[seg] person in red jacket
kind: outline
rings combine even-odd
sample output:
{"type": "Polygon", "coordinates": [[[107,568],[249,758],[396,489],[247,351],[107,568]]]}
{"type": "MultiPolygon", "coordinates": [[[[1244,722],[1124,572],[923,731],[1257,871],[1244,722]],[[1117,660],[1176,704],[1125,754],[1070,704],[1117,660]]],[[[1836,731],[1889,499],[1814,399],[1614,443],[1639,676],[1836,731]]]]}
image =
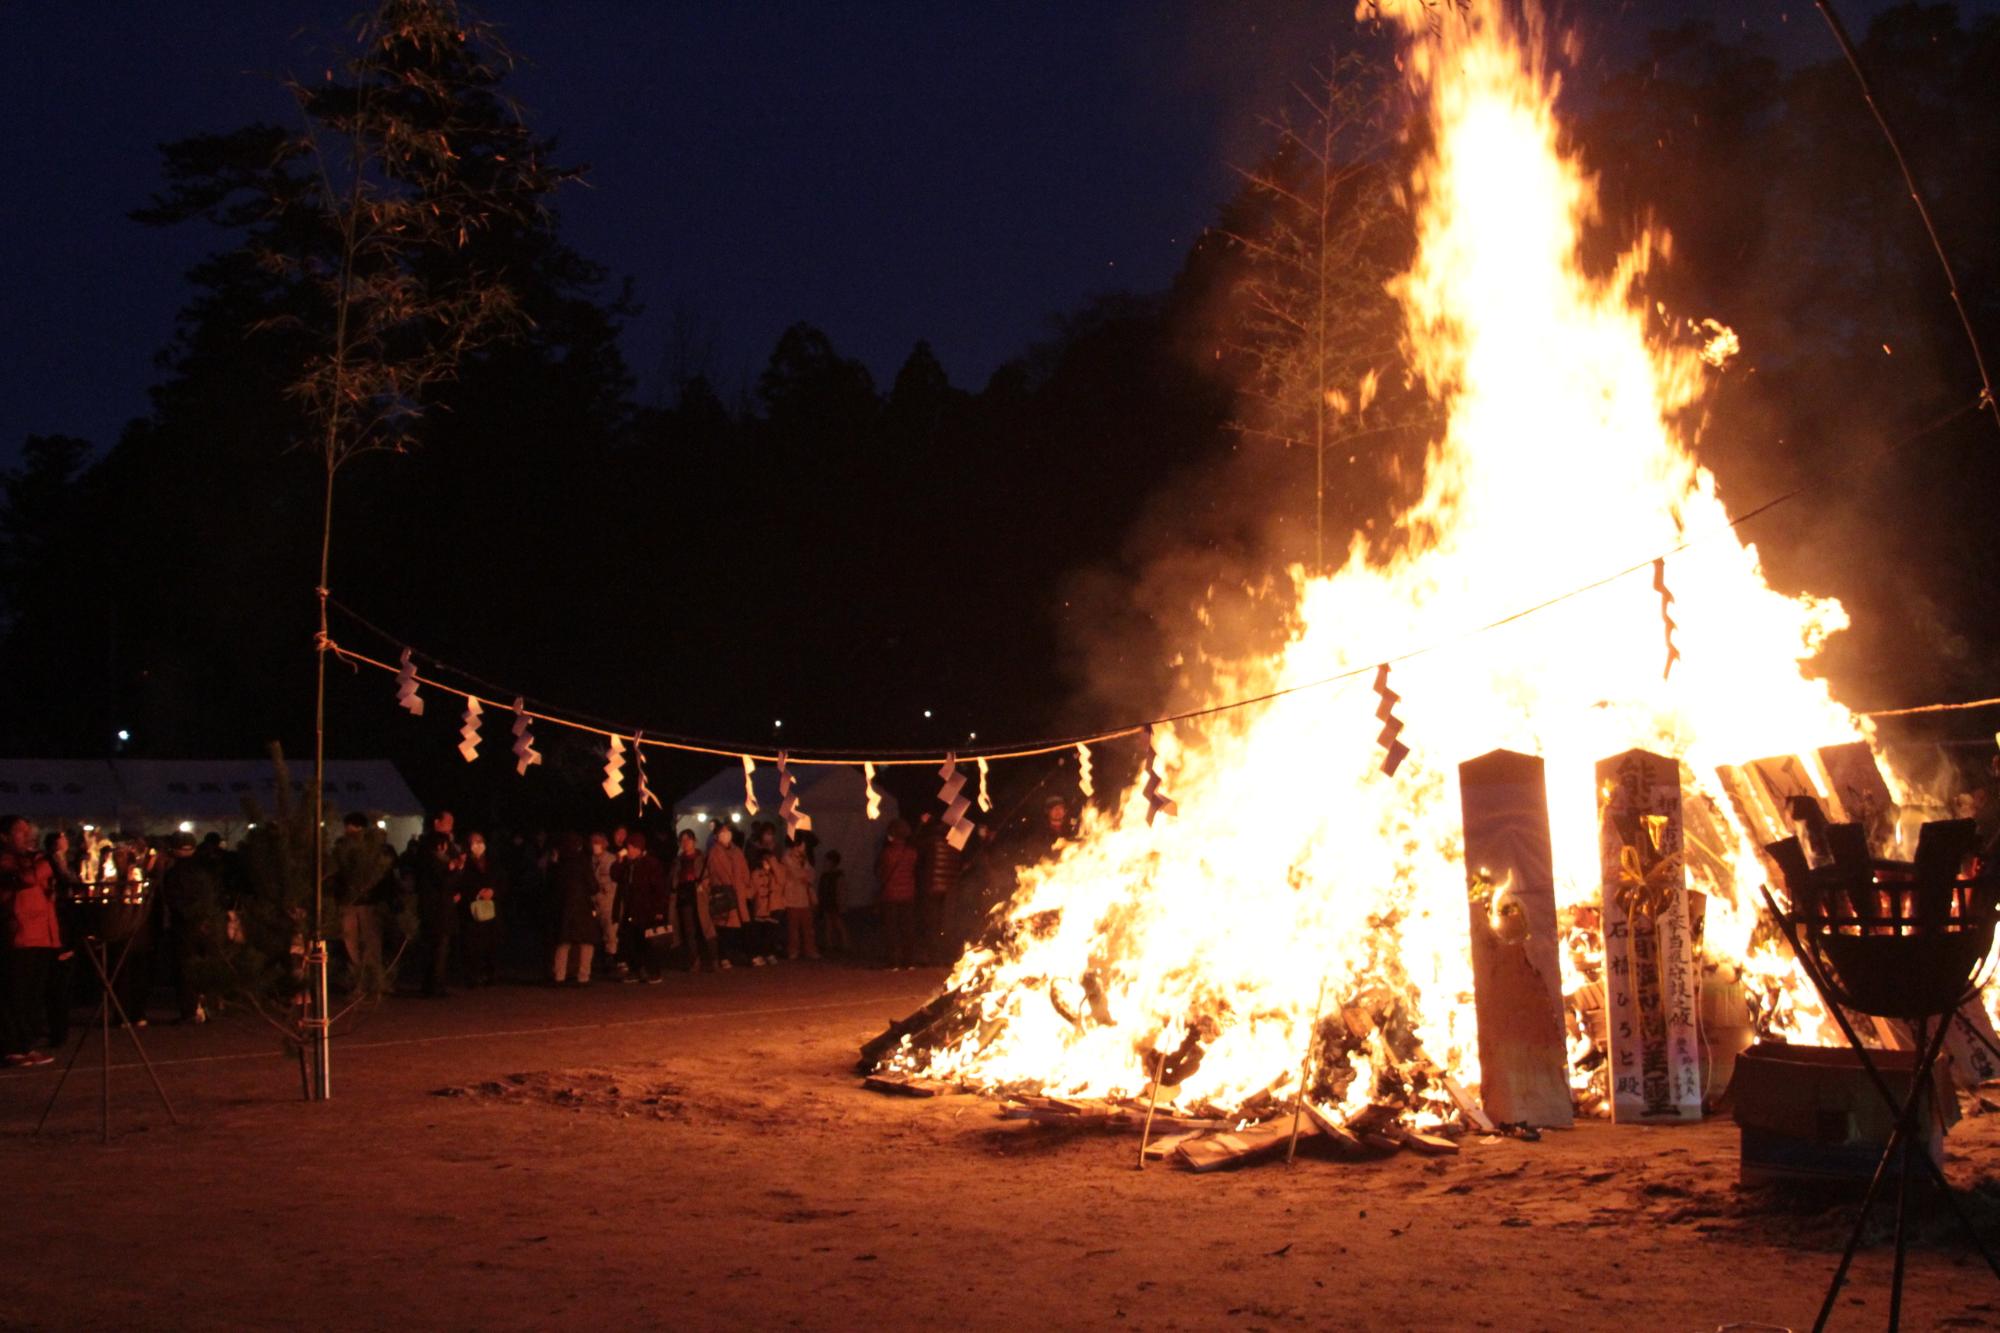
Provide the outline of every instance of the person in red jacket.
{"type": "Polygon", "coordinates": [[[882,922],[884,931],[885,965],[893,969],[908,968],[914,962],[918,854],[910,843],[910,826],[899,818],[890,824],[877,864],[882,922]]]}
{"type": "Polygon", "coordinates": [[[8,1064],[16,1066],[50,1064],[53,1058],[45,1052],[33,1050],[37,1013],[45,1007],[48,971],[61,948],[54,883],[55,869],[38,848],[34,826],[22,816],[0,817],[0,921],[6,928],[4,999],[0,999],[0,1047],[8,1064]]]}

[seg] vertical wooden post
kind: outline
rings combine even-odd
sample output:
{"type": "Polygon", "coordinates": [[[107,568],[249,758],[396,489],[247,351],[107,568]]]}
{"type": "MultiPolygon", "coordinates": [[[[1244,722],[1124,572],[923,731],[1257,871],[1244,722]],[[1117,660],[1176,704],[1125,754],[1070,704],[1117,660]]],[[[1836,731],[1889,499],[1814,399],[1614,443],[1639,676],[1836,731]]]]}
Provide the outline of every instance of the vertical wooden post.
{"type": "Polygon", "coordinates": [[[1680,766],[1677,760],[1634,749],[1597,764],[1607,1011],[1613,1120],[1617,1121],[1698,1121],[1703,1101],[1695,1019],[1698,993],[1684,874],[1680,766]]]}
{"type": "Polygon", "coordinates": [[[1573,1119],[1567,1068],[1557,920],[1543,759],[1498,749],[1459,766],[1481,1076],[1481,1102],[1493,1121],[1568,1128],[1573,1119]]]}

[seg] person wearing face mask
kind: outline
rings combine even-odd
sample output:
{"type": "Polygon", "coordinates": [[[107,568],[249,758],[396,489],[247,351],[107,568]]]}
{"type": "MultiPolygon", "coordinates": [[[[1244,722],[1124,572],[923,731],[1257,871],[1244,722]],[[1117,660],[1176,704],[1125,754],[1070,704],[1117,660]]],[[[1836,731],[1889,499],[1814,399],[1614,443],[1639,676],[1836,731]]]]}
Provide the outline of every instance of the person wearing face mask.
{"type": "Polygon", "coordinates": [[[475,831],[468,834],[464,860],[459,873],[459,901],[465,917],[462,927],[461,957],[467,987],[490,986],[497,981],[499,950],[502,927],[499,917],[499,901],[503,894],[503,877],[482,833],[475,831]]]}
{"type": "Polygon", "coordinates": [[[747,921],[750,870],[743,851],[736,843],[734,829],[728,823],[720,823],[707,854],[707,870],[711,896],[710,911],[717,930],[721,969],[731,967],[731,958],[748,961],[744,932],[747,921]]]}

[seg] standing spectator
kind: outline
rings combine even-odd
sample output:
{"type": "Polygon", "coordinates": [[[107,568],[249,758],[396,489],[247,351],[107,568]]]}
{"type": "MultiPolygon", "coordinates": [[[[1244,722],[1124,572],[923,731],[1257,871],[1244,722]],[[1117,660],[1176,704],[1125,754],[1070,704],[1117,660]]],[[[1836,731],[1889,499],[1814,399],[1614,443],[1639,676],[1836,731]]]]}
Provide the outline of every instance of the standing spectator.
{"type": "Polygon", "coordinates": [[[394,856],[377,826],[365,813],[351,812],[344,817],[342,832],[330,851],[332,887],[339,907],[341,934],[348,965],[347,986],[371,993],[383,988],[382,919],[384,887],[394,869],[394,856]]]}
{"type": "Polygon", "coordinates": [[[816,887],[809,847],[803,835],[792,839],[779,859],[776,874],[777,902],[784,915],[786,934],[785,957],[794,960],[802,958],[817,960],[820,954],[813,927],[813,904],[816,887]]]}
{"type": "Polygon", "coordinates": [[[205,998],[200,990],[201,972],[210,953],[210,938],[222,898],[222,886],[210,866],[211,858],[199,857],[193,836],[180,833],[172,842],[170,863],[160,879],[159,894],[173,963],[179,1022],[186,1023],[206,1022],[205,998]]]}
{"type": "Polygon", "coordinates": [[[783,926],[776,907],[778,862],[780,854],[777,844],[775,826],[766,821],[758,821],[753,827],[751,845],[744,851],[750,872],[750,921],[748,932],[753,965],[763,966],[776,963],[783,941],[783,926]]]}
{"type": "Polygon", "coordinates": [[[884,943],[885,966],[898,970],[912,966],[914,953],[917,853],[910,843],[910,825],[898,818],[890,824],[877,864],[884,943]]]}
{"type": "Polygon", "coordinates": [[[500,901],[505,895],[505,878],[482,833],[473,830],[468,836],[462,866],[458,873],[457,894],[465,914],[461,955],[467,988],[494,985],[498,978],[500,941],[503,928],[500,918],[500,901]]]}
{"type": "Polygon", "coordinates": [[[0,1031],[0,1048],[10,1066],[51,1064],[52,1056],[34,1049],[37,1020],[46,1006],[47,971],[61,947],[54,890],[55,869],[37,847],[34,826],[22,816],[0,817],[0,922],[6,926],[4,965],[6,986],[0,1000],[4,1031],[0,1031]]]}
{"type": "Polygon", "coordinates": [[[628,836],[624,892],[626,917],[624,934],[630,965],[627,980],[658,984],[663,980],[664,959],[671,944],[673,907],[672,886],[665,866],[650,851],[647,837],[642,830],[632,830],[628,836]]]}
{"type": "Polygon", "coordinates": [[[619,952],[619,888],[617,871],[624,859],[629,835],[622,827],[615,831],[619,838],[615,849],[604,833],[590,834],[590,865],[595,885],[594,908],[601,932],[600,941],[603,961],[615,964],[620,975],[628,971],[619,952]]]}
{"type": "Polygon", "coordinates": [[[707,871],[711,894],[710,910],[717,929],[721,968],[729,969],[731,957],[746,961],[750,955],[745,937],[749,911],[750,870],[743,850],[735,845],[734,829],[729,824],[719,824],[707,853],[707,871]]]}
{"type": "Polygon", "coordinates": [[[820,935],[828,952],[846,953],[850,943],[842,909],[842,883],[844,874],[841,853],[833,848],[826,852],[826,866],[818,878],[816,910],[820,935]]]}
{"type": "Polygon", "coordinates": [[[462,868],[462,851],[453,840],[454,817],[448,810],[434,815],[431,830],[421,838],[409,857],[408,868],[413,884],[419,921],[418,947],[423,967],[423,994],[437,998],[446,995],[446,982],[452,939],[457,929],[457,896],[455,885],[458,870],[462,868]]]}
{"type": "Polygon", "coordinates": [[[81,923],[78,918],[85,887],[77,875],[69,832],[59,829],[44,836],[43,851],[53,871],[52,889],[56,898],[58,936],[62,942],[49,967],[46,992],[47,1028],[50,1048],[60,1048],[66,1041],[74,998],[75,947],[81,923]]]}
{"type": "Polygon", "coordinates": [[[694,972],[705,963],[711,971],[716,967],[715,927],[710,910],[706,855],[700,850],[696,835],[692,829],[681,831],[678,840],[678,851],[672,871],[673,891],[673,919],[680,943],[686,954],[688,971],[694,972]]]}
{"type": "Polygon", "coordinates": [[[602,937],[601,928],[595,917],[597,888],[590,851],[576,834],[564,834],[560,839],[550,874],[558,907],[557,941],[553,952],[553,979],[558,986],[569,980],[569,964],[573,951],[575,959],[575,985],[590,985],[592,962],[597,943],[602,937]]]}
{"type": "Polygon", "coordinates": [[[962,852],[950,842],[948,832],[941,821],[929,824],[916,843],[919,856],[918,871],[919,955],[923,961],[936,964],[950,961],[945,955],[949,948],[944,934],[951,895],[956,891],[961,875],[964,858],[962,852]]]}

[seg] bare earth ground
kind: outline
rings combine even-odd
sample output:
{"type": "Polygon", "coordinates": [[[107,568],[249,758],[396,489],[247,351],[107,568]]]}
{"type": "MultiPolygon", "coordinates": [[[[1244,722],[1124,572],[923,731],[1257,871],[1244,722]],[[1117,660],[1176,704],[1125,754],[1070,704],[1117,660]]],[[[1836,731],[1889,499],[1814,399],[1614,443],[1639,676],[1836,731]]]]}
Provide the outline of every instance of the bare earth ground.
{"type": "MultiPolygon", "coordinates": [[[[1263,1165],[1204,1177],[1156,1166],[1137,1172],[1132,1135],[1001,1122],[983,1097],[906,1100],[863,1091],[849,1071],[859,1042],[919,1003],[938,975],[796,965],[577,992],[519,985],[441,1001],[391,1000],[337,1049],[335,1102],[301,1104],[295,1071],[248,1022],[150,1029],[145,1038],[185,1124],[170,1126],[135,1065],[114,1069],[112,1143],[98,1144],[96,1067],[82,1064],[45,1136],[30,1135],[54,1074],[0,1075],[0,1172],[11,1200],[3,1323],[11,1327],[727,1327],[1713,1329],[1733,1321],[1808,1326],[1850,1213],[1818,1202],[1782,1207],[1735,1191],[1735,1129],[1724,1120],[1679,1130],[1589,1125],[1536,1143],[1468,1140],[1460,1157],[1263,1165]]],[[[1904,1319],[1909,1328],[2000,1328],[2000,1285],[1934,1224],[1914,1256],[1904,1319]]],[[[1962,1121],[1948,1141],[1955,1180],[2000,1179],[2000,1115],[1962,1121]]],[[[1887,1244],[1867,1250],[1835,1326],[1876,1327],[1886,1319],[1887,1244]]],[[[1971,1199],[1999,1240],[2000,1197],[1971,1199]]]]}

